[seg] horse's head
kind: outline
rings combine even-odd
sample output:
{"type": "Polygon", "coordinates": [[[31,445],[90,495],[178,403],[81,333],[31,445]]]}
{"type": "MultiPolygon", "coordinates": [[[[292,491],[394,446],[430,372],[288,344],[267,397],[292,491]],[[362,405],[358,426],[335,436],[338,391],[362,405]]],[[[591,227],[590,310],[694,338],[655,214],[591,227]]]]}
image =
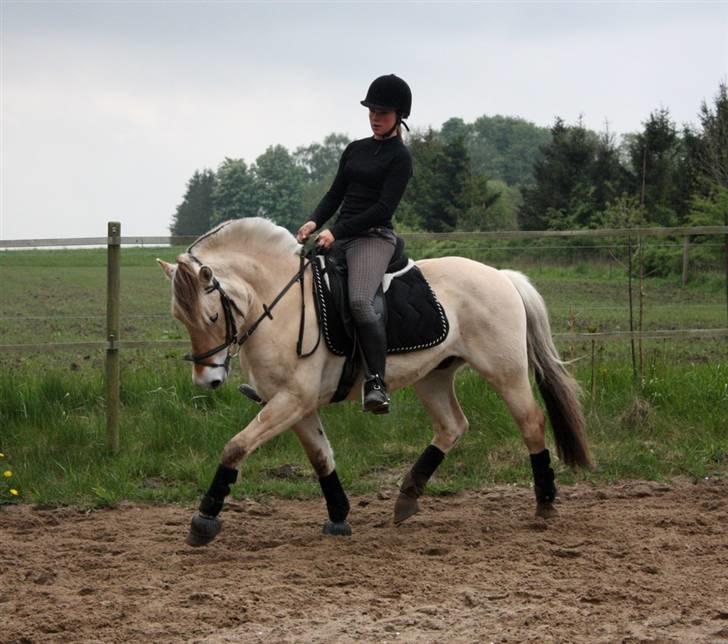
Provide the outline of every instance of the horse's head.
{"type": "Polygon", "coordinates": [[[249,305],[249,295],[243,286],[236,286],[233,280],[226,280],[223,287],[209,266],[192,261],[188,255],[180,255],[175,265],[156,259],[172,284],[172,314],[186,326],[192,345],[192,352],[184,358],[193,362],[192,375],[194,384],[215,389],[223,384],[229,372],[230,359],[236,354],[239,347],[237,340],[244,317],[249,305]]]}

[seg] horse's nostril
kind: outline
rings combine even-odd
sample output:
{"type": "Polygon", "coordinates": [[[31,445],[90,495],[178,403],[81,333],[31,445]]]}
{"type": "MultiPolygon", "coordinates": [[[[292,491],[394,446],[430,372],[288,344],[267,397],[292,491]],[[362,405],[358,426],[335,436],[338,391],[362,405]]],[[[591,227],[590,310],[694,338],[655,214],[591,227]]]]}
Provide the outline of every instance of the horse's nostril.
{"type": "Polygon", "coordinates": [[[222,380],[220,379],[215,379],[210,382],[210,385],[212,389],[216,389],[217,388],[222,384],[222,380]]]}

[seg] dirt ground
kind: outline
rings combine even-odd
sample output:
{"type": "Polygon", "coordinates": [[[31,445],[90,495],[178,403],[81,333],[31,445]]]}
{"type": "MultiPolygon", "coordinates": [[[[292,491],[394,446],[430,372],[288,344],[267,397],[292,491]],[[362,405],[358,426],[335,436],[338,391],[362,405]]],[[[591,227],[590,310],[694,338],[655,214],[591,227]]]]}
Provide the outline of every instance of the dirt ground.
{"type": "Polygon", "coordinates": [[[619,485],[562,487],[559,502],[560,516],[548,523],[532,518],[532,493],[525,489],[502,486],[450,497],[423,497],[423,511],[398,528],[390,523],[394,496],[387,492],[352,499],[352,538],[325,537],[319,533],[324,517],[324,501],[233,501],[223,513],[223,533],[207,547],[194,549],[183,544],[192,507],[127,505],[98,512],[10,505],[0,509],[0,641],[16,643],[55,642],[653,642],[728,642],[728,479],[660,483],[632,482],[619,485]]]}

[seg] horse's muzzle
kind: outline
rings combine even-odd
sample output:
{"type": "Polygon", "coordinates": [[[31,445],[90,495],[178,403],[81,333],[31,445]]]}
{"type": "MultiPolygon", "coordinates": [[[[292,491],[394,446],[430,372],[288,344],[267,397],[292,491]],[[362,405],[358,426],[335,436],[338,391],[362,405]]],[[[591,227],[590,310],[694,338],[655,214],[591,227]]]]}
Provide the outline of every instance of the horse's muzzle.
{"type": "Polygon", "coordinates": [[[194,365],[192,372],[192,378],[195,385],[202,387],[213,389],[217,389],[226,381],[228,373],[224,367],[209,367],[202,365],[194,365]]]}

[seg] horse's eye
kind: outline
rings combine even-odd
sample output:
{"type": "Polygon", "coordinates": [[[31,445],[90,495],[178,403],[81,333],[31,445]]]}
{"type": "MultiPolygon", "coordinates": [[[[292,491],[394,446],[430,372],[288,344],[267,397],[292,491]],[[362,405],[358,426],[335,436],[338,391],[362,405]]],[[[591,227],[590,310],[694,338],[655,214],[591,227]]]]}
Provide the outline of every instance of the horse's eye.
{"type": "Polygon", "coordinates": [[[219,315],[220,314],[216,312],[214,315],[208,317],[211,323],[215,323],[218,319],[219,315]]]}

